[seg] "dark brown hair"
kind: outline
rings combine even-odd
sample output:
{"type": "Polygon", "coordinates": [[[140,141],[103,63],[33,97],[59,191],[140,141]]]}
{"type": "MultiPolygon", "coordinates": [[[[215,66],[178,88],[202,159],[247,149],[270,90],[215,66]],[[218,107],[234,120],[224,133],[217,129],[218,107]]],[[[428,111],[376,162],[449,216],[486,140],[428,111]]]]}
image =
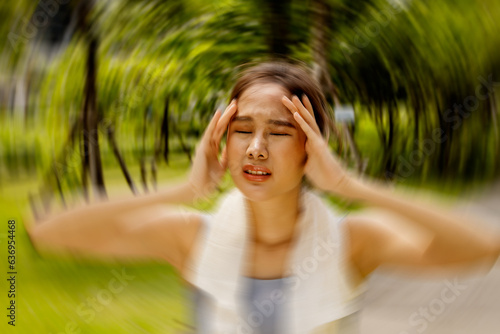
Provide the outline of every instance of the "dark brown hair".
{"type": "Polygon", "coordinates": [[[256,84],[271,83],[275,83],[280,85],[301,100],[304,93],[309,99],[313,108],[316,121],[323,136],[327,137],[329,133],[329,127],[327,105],[325,98],[317,82],[313,79],[309,69],[305,65],[286,62],[284,61],[270,61],[257,64],[250,67],[241,72],[231,93],[230,100],[240,97],[245,90],[256,84]]]}

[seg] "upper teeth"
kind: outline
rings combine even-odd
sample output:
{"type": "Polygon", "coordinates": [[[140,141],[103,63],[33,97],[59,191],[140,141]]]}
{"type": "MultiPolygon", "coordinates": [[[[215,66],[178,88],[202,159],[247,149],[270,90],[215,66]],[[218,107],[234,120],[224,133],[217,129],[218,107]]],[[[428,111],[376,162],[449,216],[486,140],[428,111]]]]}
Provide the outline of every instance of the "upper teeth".
{"type": "Polygon", "coordinates": [[[270,173],[259,171],[246,170],[246,172],[254,175],[267,175],[270,173]]]}

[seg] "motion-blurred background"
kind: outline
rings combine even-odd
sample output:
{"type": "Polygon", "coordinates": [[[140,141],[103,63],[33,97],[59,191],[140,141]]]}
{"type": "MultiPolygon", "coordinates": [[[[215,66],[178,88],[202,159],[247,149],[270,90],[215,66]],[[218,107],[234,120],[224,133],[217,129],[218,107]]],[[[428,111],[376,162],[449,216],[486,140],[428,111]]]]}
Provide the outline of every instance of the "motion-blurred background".
{"type": "MultiPolygon", "coordinates": [[[[351,168],[397,186],[432,190],[462,205],[469,198],[475,213],[493,221],[499,221],[500,187],[495,186],[500,175],[499,93],[500,87],[500,2],[496,0],[441,0],[435,1],[389,0],[286,0],[276,1],[254,0],[149,0],[18,0],[0,2],[0,183],[0,221],[17,220],[18,311],[16,327],[0,325],[13,333],[172,333],[190,328],[188,294],[171,267],[156,263],[127,264],[68,259],[64,257],[42,258],[33,250],[22,225],[26,216],[41,217],[86,201],[151,192],[185,177],[196,143],[216,108],[224,108],[235,76],[243,64],[273,58],[295,59],[310,65],[330,104],[336,130],[330,139],[332,148],[351,168]],[[108,284],[119,275],[125,283],[121,291],[112,291],[108,284]]],[[[363,333],[491,333],[500,330],[498,296],[498,273],[494,272],[462,293],[472,295],[433,313],[428,319],[419,313],[419,307],[429,307],[447,284],[437,280],[433,286],[375,276],[363,320],[363,333]]],[[[0,230],[0,244],[6,245],[7,229],[0,230]]]]}

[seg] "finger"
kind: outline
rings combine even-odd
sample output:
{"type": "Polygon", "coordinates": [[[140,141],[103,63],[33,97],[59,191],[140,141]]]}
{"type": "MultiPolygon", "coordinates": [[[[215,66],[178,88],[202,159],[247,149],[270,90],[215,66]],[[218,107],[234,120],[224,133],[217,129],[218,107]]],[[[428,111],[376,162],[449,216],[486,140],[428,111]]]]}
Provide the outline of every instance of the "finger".
{"type": "Polygon", "coordinates": [[[293,113],[291,114],[298,113],[304,119],[306,119],[306,123],[311,127],[316,130],[319,131],[319,129],[316,124],[314,119],[311,116],[308,110],[306,109],[301,105],[300,101],[298,101],[300,106],[301,106],[302,110],[301,110],[297,107],[299,106],[295,104],[285,96],[282,99],[282,103],[293,113]],[[309,122],[307,122],[307,118],[309,118],[309,122]]]}
{"type": "Polygon", "coordinates": [[[234,108],[235,101],[233,100],[226,108],[224,112],[220,118],[216,125],[216,128],[212,137],[218,137],[222,135],[218,132],[221,132],[225,129],[221,128],[221,126],[230,115],[229,114],[231,113],[233,106],[234,108]]]}
{"type": "Polygon", "coordinates": [[[299,112],[299,110],[297,108],[289,98],[285,96],[282,97],[282,102],[292,113],[299,112]]]}
{"type": "Polygon", "coordinates": [[[227,125],[229,122],[232,116],[233,116],[237,109],[237,101],[234,99],[233,99],[224,112],[219,122],[221,125],[225,125],[227,128],[227,125]]]}
{"type": "Polygon", "coordinates": [[[220,162],[220,164],[223,169],[226,169],[227,167],[227,146],[224,146],[223,150],[222,151],[220,162]]]}
{"type": "Polygon", "coordinates": [[[301,115],[312,128],[318,133],[320,133],[320,131],[315,119],[314,114],[314,112],[311,105],[310,110],[305,107],[297,96],[294,95],[292,98],[292,101],[296,107],[300,112],[301,115]]]}
{"type": "Polygon", "coordinates": [[[237,105],[236,101],[233,101],[226,109],[224,113],[218,122],[217,121],[216,129],[214,132],[213,139],[217,144],[219,143],[224,133],[227,129],[229,123],[233,115],[236,113],[237,109],[237,105]]]}
{"type": "Polygon", "coordinates": [[[318,135],[304,119],[298,112],[294,112],[293,117],[294,115],[294,118],[301,127],[308,139],[312,139],[317,137],[318,135]]]}
{"type": "Polygon", "coordinates": [[[206,138],[208,138],[212,137],[214,129],[215,129],[216,125],[219,120],[221,116],[221,113],[219,109],[217,109],[207,127],[202,137],[202,140],[206,138]]]}
{"type": "Polygon", "coordinates": [[[305,107],[310,113],[313,117],[315,120],[315,117],[314,110],[310,101],[306,94],[303,94],[302,96],[302,100],[303,104],[305,107]]]}

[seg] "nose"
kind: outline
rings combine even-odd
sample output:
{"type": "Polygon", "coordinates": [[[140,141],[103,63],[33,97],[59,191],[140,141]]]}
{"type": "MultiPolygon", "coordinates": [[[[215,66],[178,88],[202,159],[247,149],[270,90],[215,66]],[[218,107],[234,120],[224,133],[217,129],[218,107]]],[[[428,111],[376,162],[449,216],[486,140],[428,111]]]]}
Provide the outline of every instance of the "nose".
{"type": "Polygon", "coordinates": [[[248,158],[257,159],[267,159],[268,157],[267,144],[265,140],[265,139],[258,135],[255,135],[251,140],[248,146],[247,151],[246,153],[248,158]]]}

